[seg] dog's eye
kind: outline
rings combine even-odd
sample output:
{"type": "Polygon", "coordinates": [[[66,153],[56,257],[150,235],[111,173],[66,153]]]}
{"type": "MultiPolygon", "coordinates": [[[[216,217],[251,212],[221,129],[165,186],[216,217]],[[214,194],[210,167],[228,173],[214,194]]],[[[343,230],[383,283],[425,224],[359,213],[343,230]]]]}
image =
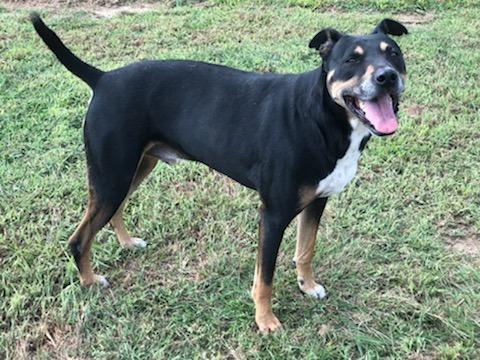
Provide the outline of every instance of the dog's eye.
{"type": "Polygon", "coordinates": [[[357,63],[359,62],[359,58],[357,56],[353,56],[348,58],[345,60],[345,63],[352,64],[357,63]]]}
{"type": "Polygon", "coordinates": [[[390,56],[398,56],[399,54],[397,51],[391,48],[389,48],[389,52],[390,56]]]}

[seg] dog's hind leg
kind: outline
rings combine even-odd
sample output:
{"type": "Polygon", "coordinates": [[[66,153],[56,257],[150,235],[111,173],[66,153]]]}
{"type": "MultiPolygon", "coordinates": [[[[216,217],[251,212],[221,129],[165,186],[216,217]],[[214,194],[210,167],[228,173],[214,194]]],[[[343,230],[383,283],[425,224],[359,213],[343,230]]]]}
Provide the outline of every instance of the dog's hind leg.
{"type": "Polygon", "coordinates": [[[108,284],[105,278],[94,274],[90,263],[91,247],[92,241],[99,230],[107,224],[118,209],[128,194],[142,154],[142,148],[140,144],[131,144],[127,149],[123,146],[128,139],[116,137],[114,142],[105,142],[105,138],[100,137],[96,138],[92,137],[86,141],[88,166],[89,170],[89,196],[87,209],[82,220],[69,240],[69,245],[80,273],[80,282],[84,286],[96,283],[106,286],[108,284]]]}
{"type": "Polygon", "coordinates": [[[319,222],[326,204],[328,198],[319,198],[314,201],[301,212],[298,217],[296,250],[294,260],[297,272],[297,281],[301,291],[311,296],[321,299],[326,295],[324,288],[315,282],[311,263],[314,253],[314,248],[319,222]]]}
{"type": "Polygon", "coordinates": [[[113,228],[120,244],[123,248],[141,247],[145,247],[147,242],[140,238],[131,237],[126,230],[123,219],[123,211],[129,197],[138,187],[143,180],[151,173],[158,161],[158,159],[154,157],[145,154],[139,164],[128,194],[110,221],[110,224],[113,228]]]}
{"type": "Polygon", "coordinates": [[[96,275],[93,273],[90,261],[91,244],[96,234],[108,221],[114,211],[112,206],[107,205],[98,200],[92,190],[90,191],[87,208],[82,220],[69,240],[69,246],[75,260],[79,273],[82,286],[87,286],[97,282],[103,286],[108,286],[107,280],[102,276],[96,275]]]}

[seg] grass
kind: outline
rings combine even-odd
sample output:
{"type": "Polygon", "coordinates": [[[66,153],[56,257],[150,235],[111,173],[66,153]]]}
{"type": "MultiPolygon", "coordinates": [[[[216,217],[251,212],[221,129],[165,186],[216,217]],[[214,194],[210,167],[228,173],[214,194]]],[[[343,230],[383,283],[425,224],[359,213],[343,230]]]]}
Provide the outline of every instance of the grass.
{"type": "MultiPolygon", "coordinates": [[[[395,11],[416,11],[437,10],[454,9],[460,7],[470,7],[474,8],[478,7],[478,2],[474,0],[461,1],[457,0],[446,0],[442,1],[428,0],[352,0],[348,1],[338,0],[250,0],[212,0],[214,3],[232,5],[257,4],[261,4],[304,7],[319,10],[328,10],[332,8],[346,10],[366,10],[395,11]]],[[[189,4],[199,2],[198,0],[175,0],[174,4],[189,4]]]]}
{"type": "MultiPolygon", "coordinates": [[[[46,3],[51,6],[70,6],[74,7],[83,6],[110,6],[114,7],[141,4],[159,4],[174,7],[179,7],[192,5],[207,6],[215,5],[232,6],[255,6],[266,5],[270,7],[274,6],[287,7],[301,7],[314,10],[331,10],[332,8],[338,10],[372,11],[421,12],[432,10],[450,10],[460,8],[467,8],[478,9],[479,5],[477,0],[444,0],[440,1],[434,0],[351,0],[347,1],[341,0],[54,0],[50,1],[40,0],[31,0],[38,4],[46,3]]],[[[21,4],[25,0],[4,0],[8,3],[21,4]]]]}
{"type": "MultiPolygon", "coordinates": [[[[189,162],[173,167],[160,165],[131,200],[126,217],[130,232],[149,241],[145,251],[121,251],[110,228],[102,230],[94,245],[94,264],[99,273],[107,275],[112,285],[108,290],[80,288],[74,264],[65,243],[80,219],[87,199],[81,125],[90,93],[87,86],[66,71],[40,41],[28,23],[25,10],[3,10],[0,17],[0,358],[225,358],[321,358],[472,359],[480,357],[480,205],[480,157],[478,115],[480,108],[480,64],[479,9],[435,10],[429,18],[402,14],[410,23],[411,36],[398,39],[406,55],[410,79],[401,109],[401,130],[392,138],[373,140],[362,157],[359,174],[347,190],[330,201],[317,240],[316,271],[330,295],[321,303],[299,294],[290,262],[294,249],[294,225],[289,228],[283,241],[276,274],[274,308],[285,328],[274,336],[257,335],[253,322],[253,306],[249,294],[253,274],[259,201],[256,195],[203,166],[189,162]]],[[[163,7],[148,13],[99,18],[83,10],[43,12],[46,20],[78,55],[105,70],[145,58],[191,58],[257,71],[302,72],[319,65],[319,59],[306,46],[317,30],[330,25],[346,32],[367,33],[387,13],[365,12],[359,8],[335,14],[315,12],[301,6],[250,5],[246,6],[219,5],[205,8],[195,6],[163,7]]]]}

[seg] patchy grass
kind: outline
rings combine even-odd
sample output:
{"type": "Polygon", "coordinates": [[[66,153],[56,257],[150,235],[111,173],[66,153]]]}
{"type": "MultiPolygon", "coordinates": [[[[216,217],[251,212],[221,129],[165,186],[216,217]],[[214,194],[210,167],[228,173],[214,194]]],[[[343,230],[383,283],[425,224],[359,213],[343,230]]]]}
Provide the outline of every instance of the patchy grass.
{"type": "MultiPolygon", "coordinates": [[[[446,0],[442,1],[428,0],[351,0],[347,1],[331,0],[246,0],[213,0],[214,3],[233,5],[258,4],[267,4],[273,6],[296,6],[315,9],[316,10],[327,10],[332,8],[346,10],[366,10],[370,11],[374,10],[389,11],[414,11],[437,10],[454,9],[460,7],[478,7],[478,2],[475,0],[459,1],[461,0],[446,0]]],[[[178,4],[200,3],[203,1],[193,0],[176,0],[175,3],[178,4]]]]}
{"type": "Polygon", "coordinates": [[[133,6],[137,7],[145,4],[164,5],[171,7],[191,6],[210,7],[215,5],[219,5],[231,7],[241,6],[246,7],[254,6],[285,7],[301,7],[317,11],[330,10],[344,10],[349,11],[353,10],[403,12],[407,11],[422,12],[430,10],[450,10],[459,8],[469,8],[478,9],[479,5],[477,0],[444,0],[440,1],[436,0],[351,0],[347,1],[335,0],[220,0],[4,0],[9,7],[41,6],[54,7],[117,7],[133,6]]]}
{"type": "MultiPolygon", "coordinates": [[[[408,87],[402,106],[401,130],[393,138],[373,140],[363,156],[359,175],[344,193],[331,200],[319,234],[315,269],[331,295],[321,303],[304,297],[298,292],[290,262],[294,249],[294,227],[289,228],[282,245],[275,285],[274,309],[284,325],[284,330],[270,337],[258,336],[253,327],[253,306],[249,294],[253,273],[257,231],[258,196],[203,166],[189,162],[173,167],[160,165],[132,199],[127,210],[127,224],[132,233],[146,238],[150,245],[143,251],[121,251],[111,230],[103,229],[94,245],[94,266],[112,282],[108,290],[80,288],[74,263],[67,252],[66,241],[80,219],[86,200],[85,171],[81,125],[89,95],[88,88],[62,67],[34,33],[23,10],[0,11],[0,357],[17,358],[249,358],[479,358],[480,354],[480,256],[478,249],[480,226],[480,157],[478,115],[480,109],[478,11],[462,9],[414,16],[410,23],[411,36],[398,39],[406,54],[409,73],[408,87]]],[[[100,18],[82,10],[44,12],[45,18],[71,48],[84,59],[106,70],[145,58],[187,58],[210,61],[249,70],[287,72],[302,72],[317,66],[320,59],[305,46],[316,31],[328,25],[348,32],[367,32],[388,13],[340,12],[334,16],[285,3],[285,7],[267,5],[159,8],[152,12],[100,18]]]]}

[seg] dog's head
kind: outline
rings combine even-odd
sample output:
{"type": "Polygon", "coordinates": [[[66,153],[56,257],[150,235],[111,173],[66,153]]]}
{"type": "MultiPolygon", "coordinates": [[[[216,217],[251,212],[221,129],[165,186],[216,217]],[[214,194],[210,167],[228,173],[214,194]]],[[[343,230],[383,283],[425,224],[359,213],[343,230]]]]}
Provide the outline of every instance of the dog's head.
{"type": "Polygon", "coordinates": [[[326,86],[329,94],[333,100],[362,122],[376,135],[386,135],[393,134],[398,126],[396,115],[398,111],[399,96],[403,92],[406,78],[406,69],[402,53],[398,45],[387,35],[395,35],[399,36],[408,33],[407,29],[400,23],[389,19],[384,19],[375,28],[371,34],[364,36],[349,36],[329,28],[322,30],[311,40],[309,47],[318,50],[323,60],[323,69],[326,73],[326,86]]]}

